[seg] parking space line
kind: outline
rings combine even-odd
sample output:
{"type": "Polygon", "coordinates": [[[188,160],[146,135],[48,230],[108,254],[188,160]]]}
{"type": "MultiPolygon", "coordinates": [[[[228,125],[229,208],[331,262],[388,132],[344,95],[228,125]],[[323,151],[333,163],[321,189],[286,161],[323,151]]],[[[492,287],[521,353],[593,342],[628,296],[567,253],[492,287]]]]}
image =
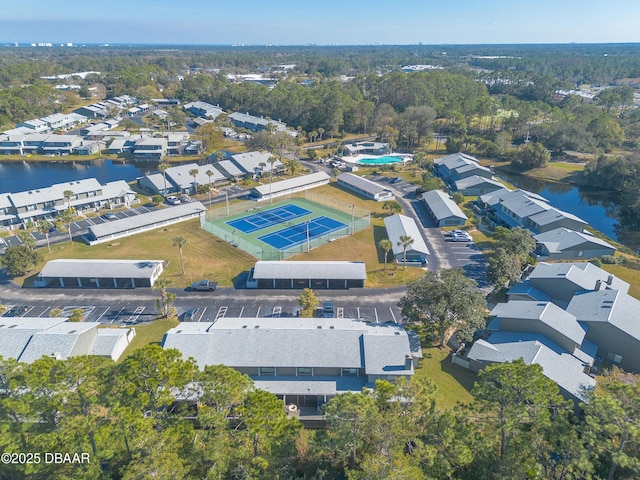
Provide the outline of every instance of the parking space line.
{"type": "Polygon", "coordinates": [[[208,307],[204,307],[201,314],[200,315],[197,321],[199,323],[202,319],[208,307]]]}
{"type": "Polygon", "coordinates": [[[357,318],[361,318],[360,309],[360,307],[357,307],[357,318]]]}
{"type": "Polygon", "coordinates": [[[52,306],[48,306],[42,311],[44,312],[41,312],[40,316],[44,316],[44,314],[52,308],[52,306]]]}
{"type": "Polygon", "coordinates": [[[103,316],[107,313],[108,310],[109,312],[110,307],[106,307],[105,311],[98,317],[96,321],[99,322],[103,316]]]}
{"type": "Polygon", "coordinates": [[[259,306],[256,314],[256,318],[260,317],[259,316],[260,311],[261,307],[259,306]]]}
{"type": "Polygon", "coordinates": [[[390,312],[392,316],[394,323],[398,323],[394,313],[391,307],[389,307],[390,312]]]}
{"type": "Polygon", "coordinates": [[[244,306],[240,308],[242,309],[241,310],[238,316],[240,318],[241,318],[244,310],[244,306]]]}
{"type": "Polygon", "coordinates": [[[138,320],[139,316],[142,314],[146,307],[142,306],[138,306],[135,310],[134,312],[125,323],[133,323],[138,320]]]}
{"type": "Polygon", "coordinates": [[[124,309],[126,307],[122,307],[113,319],[112,319],[110,323],[113,324],[118,318],[124,309]]]}
{"type": "Polygon", "coordinates": [[[272,316],[275,317],[279,317],[281,316],[281,312],[282,308],[281,306],[274,306],[272,316]]]}
{"type": "Polygon", "coordinates": [[[375,307],[374,306],[374,311],[376,323],[379,323],[377,308],[375,307]]]}
{"type": "Polygon", "coordinates": [[[29,312],[35,308],[35,306],[32,306],[26,310],[23,315],[20,316],[26,316],[29,312]]]}
{"type": "Polygon", "coordinates": [[[219,309],[214,321],[216,321],[221,318],[224,318],[228,309],[228,307],[226,306],[220,306],[219,309]]]}

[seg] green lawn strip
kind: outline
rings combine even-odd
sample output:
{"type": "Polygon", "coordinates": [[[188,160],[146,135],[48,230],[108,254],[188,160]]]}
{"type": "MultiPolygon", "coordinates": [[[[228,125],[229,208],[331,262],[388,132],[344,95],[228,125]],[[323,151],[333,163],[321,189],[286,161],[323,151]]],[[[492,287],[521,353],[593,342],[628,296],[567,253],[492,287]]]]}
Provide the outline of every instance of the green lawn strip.
{"type": "Polygon", "coordinates": [[[118,363],[122,362],[125,358],[129,356],[138,349],[150,344],[155,343],[160,344],[165,332],[179,324],[178,318],[172,317],[173,318],[156,320],[146,325],[140,325],[135,327],[136,335],[118,360],[118,363]]]}
{"type": "Polygon", "coordinates": [[[628,264],[603,264],[601,268],[630,284],[629,295],[634,297],[640,299],[640,265],[634,261],[628,264]]]}
{"type": "MultiPolygon", "coordinates": [[[[51,246],[51,253],[47,252],[46,246],[38,250],[45,260],[35,268],[36,272],[40,271],[46,261],[63,258],[74,259],[116,259],[165,260],[164,276],[171,278],[175,287],[188,286],[192,280],[207,279],[219,282],[222,287],[232,286],[236,276],[244,271],[248,271],[255,262],[254,258],[200,228],[199,218],[188,221],[93,246],[89,246],[79,241],[67,242],[51,246]],[[186,238],[187,244],[182,248],[185,265],[185,275],[182,275],[178,248],[172,245],[172,239],[179,236],[186,238]]],[[[20,283],[24,280],[27,285],[36,277],[32,271],[31,277],[15,279],[20,283]]]]}
{"type": "Polygon", "coordinates": [[[431,346],[423,347],[423,352],[424,356],[415,372],[416,376],[425,376],[432,380],[437,386],[435,397],[437,407],[442,410],[447,410],[459,403],[469,403],[474,400],[470,392],[476,380],[476,375],[472,372],[460,366],[451,363],[449,349],[431,346]]]}

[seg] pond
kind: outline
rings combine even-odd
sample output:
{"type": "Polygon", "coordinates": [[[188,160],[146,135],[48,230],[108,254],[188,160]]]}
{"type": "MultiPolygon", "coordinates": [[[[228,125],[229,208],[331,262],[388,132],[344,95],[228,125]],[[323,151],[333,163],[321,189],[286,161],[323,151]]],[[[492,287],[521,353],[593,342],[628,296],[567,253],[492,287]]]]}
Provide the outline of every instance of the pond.
{"type": "Polygon", "coordinates": [[[498,176],[516,187],[541,195],[548,200],[549,204],[559,209],[573,214],[583,219],[593,228],[601,232],[611,239],[618,240],[616,233],[616,225],[619,221],[616,217],[616,212],[619,206],[615,192],[577,186],[569,184],[543,181],[516,174],[503,172],[497,172],[498,176]]]}
{"type": "Polygon", "coordinates": [[[120,180],[131,181],[156,169],[156,164],[145,165],[126,163],[115,163],[111,160],[96,160],[85,162],[40,162],[36,163],[18,162],[0,162],[0,193],[14,193],[47,187],[54,184],[89,178],[95,178],[102,184],[113,181],[120,180]]]}

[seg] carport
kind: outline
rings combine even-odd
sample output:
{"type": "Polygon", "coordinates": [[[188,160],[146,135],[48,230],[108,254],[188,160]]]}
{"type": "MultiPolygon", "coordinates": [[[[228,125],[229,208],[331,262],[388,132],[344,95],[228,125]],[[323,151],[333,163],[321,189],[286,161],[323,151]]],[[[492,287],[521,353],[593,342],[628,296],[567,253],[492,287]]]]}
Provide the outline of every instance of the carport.
{"type": "Polygon", "coordinates": [[[304,288],[321,289],[343,289],[364,287],[364,282],[366,278],[366,265],[362,262],[330,261],[258,261],[252,270],[247,281],[247,288],[284,289],[300,289],[304,288]]]}
{"type": "Polygon", "coordinates": [[[34,283],[35,287],[80,288],[125,289],[144,287],[152,287],[163,270],[163,260],[118,260],[74,259],[60,259],[47,262],[34,283]]]}

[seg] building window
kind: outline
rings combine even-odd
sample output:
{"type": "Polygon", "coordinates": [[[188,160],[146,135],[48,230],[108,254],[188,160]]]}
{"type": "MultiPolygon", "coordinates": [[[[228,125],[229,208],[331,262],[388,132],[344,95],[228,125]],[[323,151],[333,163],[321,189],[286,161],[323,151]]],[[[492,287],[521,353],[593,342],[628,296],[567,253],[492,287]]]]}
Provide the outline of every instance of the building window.
{"type": "Polygon", "coordinates": [[[275,368],[273,367],[260,367],[259,370],[259,376],[275,376],[275,368]]]}
{"type": "Polygon", "coordinates": [[[298,367],[297,370],[297,375],[300,376],[312,376],[313,374],[312,368],[308,367],[298,367]]]}
{"type": "Polygon", "coordinates": [[[613,362],[618,364],[621,363],[622,357],[623,356],[610,352],[607,355],[607,359],[613,362]]]}
{"type": "Polygon", "coordinates": [[[342,376],[345,377],[357,377],[358,375],[358,369],[356,368],[342,368],[342,376]]]}

